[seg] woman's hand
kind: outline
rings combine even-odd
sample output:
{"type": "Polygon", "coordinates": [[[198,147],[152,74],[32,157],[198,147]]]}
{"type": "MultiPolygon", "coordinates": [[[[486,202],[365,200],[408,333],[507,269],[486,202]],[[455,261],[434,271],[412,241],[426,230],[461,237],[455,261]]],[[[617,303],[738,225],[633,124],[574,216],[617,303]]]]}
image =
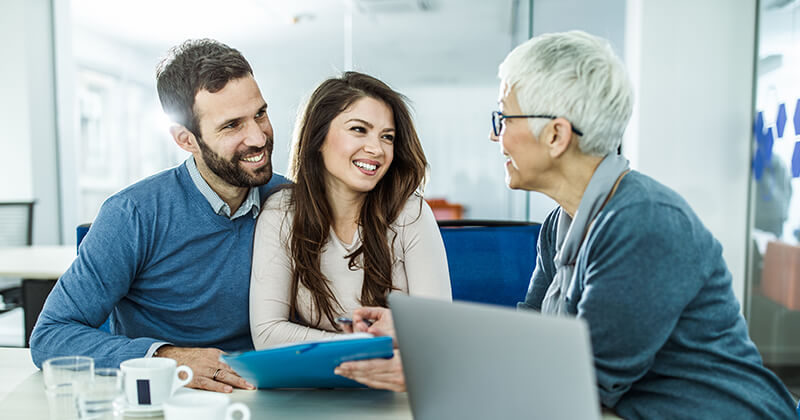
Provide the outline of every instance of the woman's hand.
{"type": "Polygon", "coordinates": [[[375,389],[383,389],[398,392],[406,392],[406,386],[399,351],[395,349],[393,358],[389,359],[375,359],[346,362],[335,368],[334,373],[351,379],[375,389]]]}
{"type": "Polygon", "coordinates": [[[389,309],[380,307],[363,307],[353,311],[353,326],[352,328],[354,332],[367,332],[376,336],[388,336],[392,337],[395,349],[397,346],[397,341],[391,312],[389,309]],[[368,320],[371,322],[366,322],[368,320]]]}
{"type": "Polygon", "coordinates": [[[367,332],[376,336],[388,336],[392,337],[395,350],[392,359],[374,359],[346,362],[341,364],[334,370],[335,374],[354,380],[375,389],[384,389],[399,392],[405,392],[406,388],[401,359],[399,354],[393,321],[390,310],[382,307],[366,307],[353,310],[353,325],[345,329],[346,332],[367,332]]]}

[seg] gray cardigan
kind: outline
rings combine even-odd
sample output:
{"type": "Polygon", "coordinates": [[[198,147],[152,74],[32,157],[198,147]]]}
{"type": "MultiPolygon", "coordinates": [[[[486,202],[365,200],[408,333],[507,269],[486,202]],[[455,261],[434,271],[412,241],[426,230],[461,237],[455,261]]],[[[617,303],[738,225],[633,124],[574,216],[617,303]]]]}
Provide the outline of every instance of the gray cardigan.
{"type": "MultiPolygon", "coordinates": [[[[594,355],[600,401],[626,419],[683,418],[706,419],[745,418],[796,419],[793,399],[779,379],[763,366],[758,351],[748,336],[747,327],[731,287],[731,276],[722,257],[722,247],[678,194],[645,175],[632,171],[622,179],[615,194],[596,218],[582,245],[568,292],[568,312],[588,321],[594,355]]],[[[554,275],[555,242],[558,211],[554,211],[545,219],[539,238],[537,263],[525,301],[518,307],[540,310],[544,294],[554,275]]]]}

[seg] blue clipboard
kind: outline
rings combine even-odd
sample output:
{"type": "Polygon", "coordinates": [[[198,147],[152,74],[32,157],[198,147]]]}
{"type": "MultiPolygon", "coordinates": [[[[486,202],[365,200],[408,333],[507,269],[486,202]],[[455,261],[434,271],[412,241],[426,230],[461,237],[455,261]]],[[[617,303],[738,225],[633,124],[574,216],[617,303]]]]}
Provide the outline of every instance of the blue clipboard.
{"type": "Polygon", "coordinates": [[[220,356],[222,360],[229,365],[242,377],[259,388],[365,388],[364,385],[333,373],[335,368],[343,362],[356,360],[393,357],[392,337],[377,337],[339,340],[308,342],[282,347],[220,356]]]}

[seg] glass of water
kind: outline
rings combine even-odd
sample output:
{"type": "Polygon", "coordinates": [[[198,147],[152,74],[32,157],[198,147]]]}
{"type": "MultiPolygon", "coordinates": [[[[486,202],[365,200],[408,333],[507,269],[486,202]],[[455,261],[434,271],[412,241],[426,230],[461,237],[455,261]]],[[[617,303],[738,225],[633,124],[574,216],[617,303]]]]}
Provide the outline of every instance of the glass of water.
{"type": "Polygon", "coordinates": [[[108,368],[99,368],[95,370],[92,381],[86,382],[82,384],[78,392],[77,399],[77,408],[80,419],[109,420],[122,420],[125,406],[125,396],[123,388],[123,373],[120,369],[108,368]]]}
{"type": "Polygon", "coordinates": [[[92,358],[83,356],[67,356],[49,359],[44,362],[42,368],[44,381],[50,412],[50,419],[56,420],[70,420],[79,418],[76,403],[77,391],[86,383],[91,382],[94,375],[94,362],[92,358]]]}

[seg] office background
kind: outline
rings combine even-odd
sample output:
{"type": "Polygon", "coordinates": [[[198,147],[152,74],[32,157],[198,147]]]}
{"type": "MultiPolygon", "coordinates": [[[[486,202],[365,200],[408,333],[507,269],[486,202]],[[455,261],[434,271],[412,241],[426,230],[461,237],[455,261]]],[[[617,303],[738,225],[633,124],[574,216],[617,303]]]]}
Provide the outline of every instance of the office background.
{"type": "MultiPolygon", "coordinates": [[[[791,175],[796,132],[793,117],[799,92],[789,70],[798,68],[797,35],[798,0],[300,0],[231,0],[222,7],[215,1],[4,0],[0,5],[0,78],[5,86],[0,101],[0,201],[36,200],[33,242],[40,245],[75,243],[75,226],[92,220],[103,200],[127,184],[181,162],[187,155],[171,141],[154,89],[154,67],[167,48],[189,37],[213,37],[240,49],[250,61],[267,102],[275,133],[274,168],[284,172],[296,113],[304,98],[323,79],[352,68],[381,78],[411,99],[420,136],[431,166],[425,195],[464,205],[467,218],[541,221],[556,204],[541,194],[509,191],[504,184],[503,159],[496,144],[488,142],[489,116],[498,99],[497,65],[513,47],[536,33],[580,29],[607,38],[629,68],[636,96],[634,114],[622,147],[633,166],[683,194],[721,243],[746,318],[753,309],[763,314],[759,323],[778,332],[758,339],[759,349],[780,348],[776,371],[792,365],[800,349],[778,341],[794,311],[751,303],[759,295],[762,249],[752,245],[755,213],[767,195],[757,193],[756,166],[770,163],[773,155],[783,160],[791,175]],[[781,137],[777,134],[781,103],[788,116],[781,137]],[[759,110],[765,124],[753,130],[759,110]],[[771,142],[765,133],[774,128],[771,142]]],[[[800,211],[790,211],[782,231],[769,238],[795,245],[794,229],[800,224],[800,211]]],[[[790,210],[800,207],[797,196],[790,199],[790,210]]],[[[789,368],[781,376],[788,381],[792,374],[789,368]]]]}

